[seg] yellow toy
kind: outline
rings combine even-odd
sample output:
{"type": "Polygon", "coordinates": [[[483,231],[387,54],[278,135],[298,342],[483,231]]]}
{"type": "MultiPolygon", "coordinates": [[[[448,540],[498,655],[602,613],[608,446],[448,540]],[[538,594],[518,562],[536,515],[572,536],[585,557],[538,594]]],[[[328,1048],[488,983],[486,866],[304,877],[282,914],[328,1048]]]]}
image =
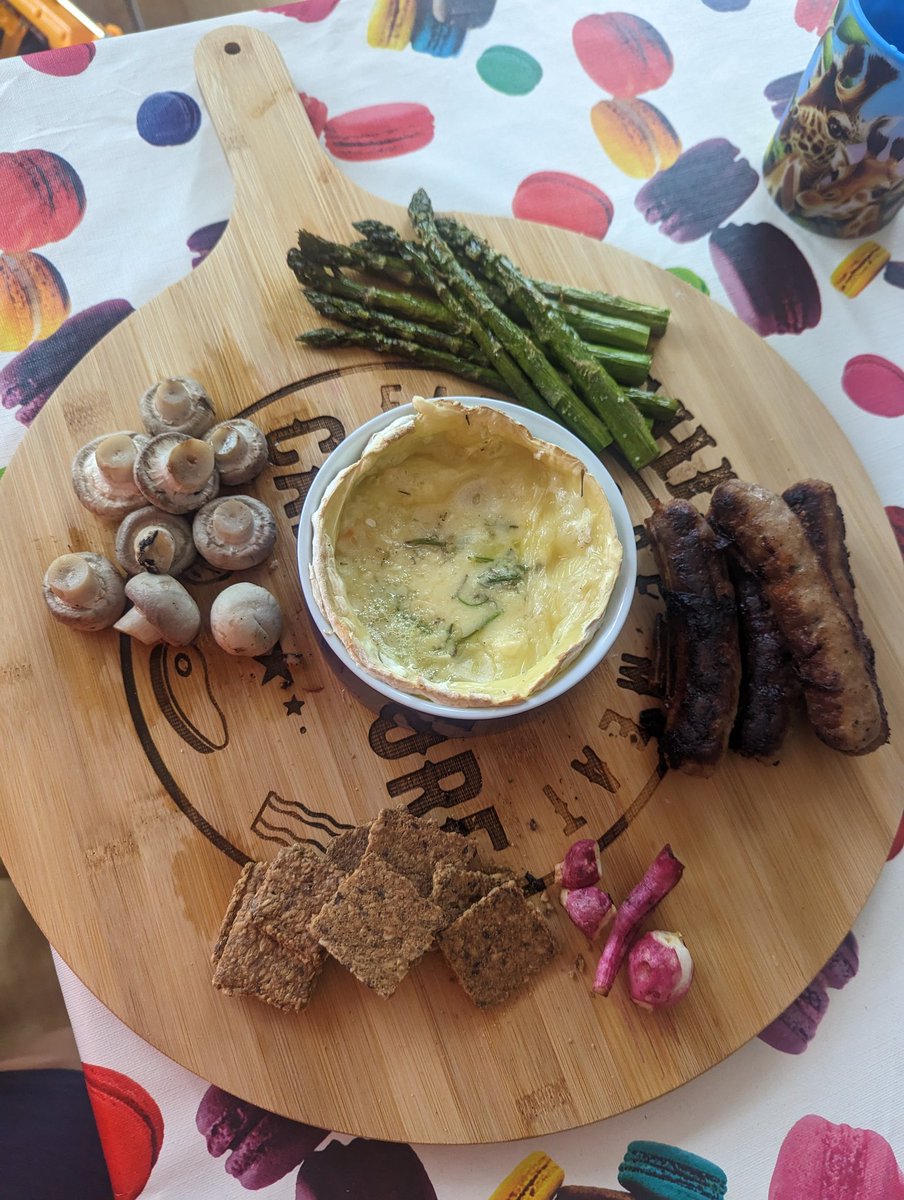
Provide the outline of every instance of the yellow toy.
{"type": "Polygon", "coordinates": [[[82,44],[123,33],[119,27],[94,21],[69,0],[0,0],[0,59],[47,49],[82,44]]]}

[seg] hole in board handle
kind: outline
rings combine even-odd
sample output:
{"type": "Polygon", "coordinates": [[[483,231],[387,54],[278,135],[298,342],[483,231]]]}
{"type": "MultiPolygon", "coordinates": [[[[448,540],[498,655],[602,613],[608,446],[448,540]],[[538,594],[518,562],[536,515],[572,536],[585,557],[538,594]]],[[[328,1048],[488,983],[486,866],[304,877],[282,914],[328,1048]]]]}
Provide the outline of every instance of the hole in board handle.
{"type": "Polygon", "coordinates": [[[241,52],[241,48],[239,44],[235,42],[229,42],[225,44],[224,49],[225,53],[232,55],[235,55],[241,52]]]}

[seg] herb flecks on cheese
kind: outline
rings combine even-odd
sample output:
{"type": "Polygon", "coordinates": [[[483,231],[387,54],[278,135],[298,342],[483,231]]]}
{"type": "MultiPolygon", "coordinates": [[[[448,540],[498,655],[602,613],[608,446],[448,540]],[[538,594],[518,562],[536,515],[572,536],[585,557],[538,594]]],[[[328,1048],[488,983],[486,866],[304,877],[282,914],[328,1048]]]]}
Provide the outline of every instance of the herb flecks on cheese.
{"type": "Polygon", "coordinates": [[[334,627],[357,660],[405,690],[425,692],[452,703],[504,703],[536,689],[579,650],[601,620],[621,562],[621,550],[603,490],[578,461],[559,448],[532,438],[523,427],[495,409],[464,407],[453,401],[417,401],[415,417],[400,420],[372,441],[361,460],[339,476],[325,496],[315,523],[315,578],[334,627]]]}

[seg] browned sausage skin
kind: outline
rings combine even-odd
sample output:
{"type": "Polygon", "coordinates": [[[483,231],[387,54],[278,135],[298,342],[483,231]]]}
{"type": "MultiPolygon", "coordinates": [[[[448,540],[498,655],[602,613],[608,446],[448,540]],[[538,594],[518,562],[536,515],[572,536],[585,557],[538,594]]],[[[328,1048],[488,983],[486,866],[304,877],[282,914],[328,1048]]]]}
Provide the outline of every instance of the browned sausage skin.
{"type": "Polygon", "coordinates": [[[730,739],[730,747],[742,755],[773,762],[784,743],[800,693],[800,687],[789,650],[766,600],[759,582],[732,554],[729,558],[729,572],[736,592],[742,669],[738,714],[730,739]]]}
{"type": "Polygon", "coordinates": [[[712,496],[710,519],[733,544],[743,563],[760,580],[767,601],[794,660],[809,718],[818,736],[830,747],[851,755],[870,753],[888,740],[888,727],[883,701],[859,635],[808,538],[802,523],[783,498],[757,485],[735,480],[718,486],[712,496]]]}
{"type": "Polygon", "coordinates": [[[737,708],[740,673],[740,662],[734,593],[723,557],[708,521],[687,501],[675,500],[666,505],[658,504],[646,523],[660,575],[667,616],[667,661],[665,694],[666,726],[660,745],[666,765],[693,774],[709,776],[725,753],[737,708]]]}
{"type": "Polygon", "coordinates": [[[844,519],[833,488],[826,482],[812,479],[802,481],[785,490],[782,497],[799,518],[809,541],[837,593],[843,607],[855,625],[859,635],[867,642],[860,617],[855,594],[855,585],[850,566],[845,537],[846,533],[844,519]]]}

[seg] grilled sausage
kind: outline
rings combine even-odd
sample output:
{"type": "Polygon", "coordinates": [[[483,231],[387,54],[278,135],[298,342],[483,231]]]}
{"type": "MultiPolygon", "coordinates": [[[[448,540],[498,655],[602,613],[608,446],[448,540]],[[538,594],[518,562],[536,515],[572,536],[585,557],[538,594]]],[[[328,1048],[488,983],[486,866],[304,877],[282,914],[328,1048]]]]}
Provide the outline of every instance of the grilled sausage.
{"type": "Polygon", "coordinates": [[[740,660],[734,593],[724,557],[717,546],[713,531],[701,514],[687,501],[675,500],[666,505],[658,504],[646,524],[661,578],[661,588],[666,607],[666,631],[665,728],[660,744],[664,760],[669,767],[704,776],[710,775],[725,752],[737,709],[740,674],[740,660]]]}
{"type": "Polygon", "coordinates": [[[730,739],[730,747],[745,756],[772,761],[780,750],[789,728],[800,688],[790,653],[757,579],[740,564],[735,556],[729,556],[729,571],[736,593],[742,668],[738,713],[730,739]]]}
{"type": "Polygon", "coordinates": [[[870,753],[888,740],[888,726],[883,700],[859,634],[807,537],[803,524],[783,498],[755,484],[734,480],[718,486],[712,496],[710,518],[724,536],[730,540],[747,568],[759,578],[767,601],[794,660],[809,717],[817,736],[832,748],[851,755],[870,753]]]}
{"type": "Polygon", "coordinates": [[[830,484],[819,480],[804,480],[787,489],[782,497],[799,518],[809,541],[828,576],[844,608],[864,642],[870,657],[874,659],[873,651],[864,631],[855,595],[855,587],[845,540],[845,524],[834,490],[830,484]]]}

